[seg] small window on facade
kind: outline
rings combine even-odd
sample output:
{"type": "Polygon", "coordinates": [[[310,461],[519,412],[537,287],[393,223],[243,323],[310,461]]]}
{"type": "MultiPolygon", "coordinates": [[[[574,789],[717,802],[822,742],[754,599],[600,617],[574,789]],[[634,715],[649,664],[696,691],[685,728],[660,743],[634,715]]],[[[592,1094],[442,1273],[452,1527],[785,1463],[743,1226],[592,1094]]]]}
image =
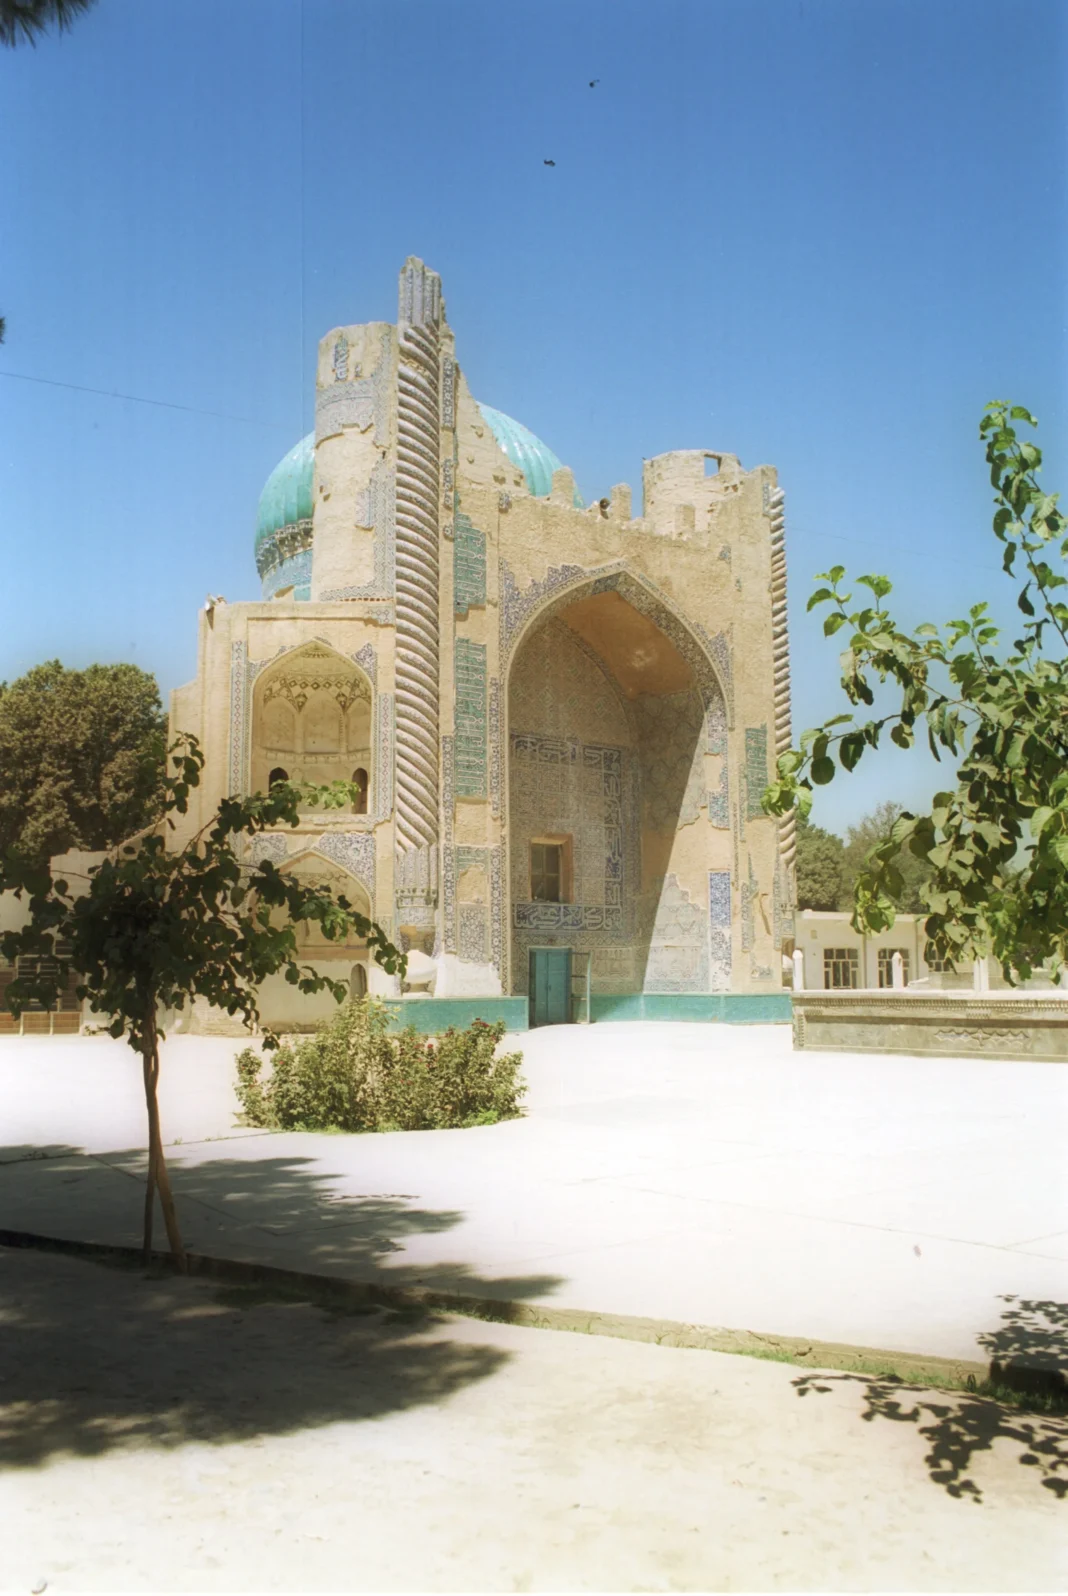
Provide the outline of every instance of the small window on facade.
{"type": "Polygon", "coordinates": [[[353,772],[352,781],[357,790],[354,805],[354,812],[358,814],[366,814],[368,806],[368,791],[369,781],[367,769],[360,767],[353,772]]]}
{"type": "Polygon", "coordinates": [[[883,988],[893,988],[893,957],[895,953],[901,953],[903,968],[903,979],[906,985],[910,979],[909,966],[909,953],[907,949],[882,948],[878,949],[878,987],[883,988]]]}
{"type": "Polygon", "coordinates": [[[558,903],[565,901],[563,894],[564,848],[563,843],[531,842],[531,901],[558,903]]]}
{"type": "Polygon", "coordinates": [[[858,950],[851,948],[826,948],[824,952],[824,984],[826,989],[856,989],[859,984],[859,957],[858,950]]]}
{"type": "Polygon", "coordinates": [[[270,789],[279,784],[289,782],[289,773],[282,767],[275,767],[270,771],[268,779],[268,785],[270,789]]]}

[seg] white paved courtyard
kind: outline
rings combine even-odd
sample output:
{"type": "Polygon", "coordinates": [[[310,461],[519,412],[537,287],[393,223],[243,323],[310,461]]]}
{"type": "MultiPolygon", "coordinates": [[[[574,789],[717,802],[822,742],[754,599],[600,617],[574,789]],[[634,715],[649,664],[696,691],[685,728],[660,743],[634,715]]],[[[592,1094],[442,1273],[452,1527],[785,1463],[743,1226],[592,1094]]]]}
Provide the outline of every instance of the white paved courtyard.
{"type": "Polygon", "coordinates": [[[1068,1424],[982,1402],[734,1356],[431,1316],[328,1316],[312,1306],[192,1279],[155,1280],[71,1258],[0,1249],[0,1589],[23,1592],[138,1591],[566,1591],[570,1590],[1063,1591],[1068,1572],[1061,1485],[1068,1462],[1068,1424]]]}
{"type": "MultiPolygon", "coordinates": [[[[985,1362],[1020,1305],[1068,1301],[1068,1071],[1056,1065],[792,1053],[787,1027],[609,1025],[545,1029],[513,1040],[524,1051],[529,1090],[523,1119],[477,1130],[352,1137],[248,1132],[235,1128],[231,1076],[236,1043],[179,1037],[166,1044],[161,1089],[164,1128],[187,1242],[196,1250],[367,1279],[430,1286],[602,1314],[618,1314],[985,1362]]],[[[144,1117],[138,1064],[124,1044],[94,1039],[8,1039],[0,1044],[0,1098],[3,1108],[0,1227],[134,1245],[139,1238],[144,1117]]]]}

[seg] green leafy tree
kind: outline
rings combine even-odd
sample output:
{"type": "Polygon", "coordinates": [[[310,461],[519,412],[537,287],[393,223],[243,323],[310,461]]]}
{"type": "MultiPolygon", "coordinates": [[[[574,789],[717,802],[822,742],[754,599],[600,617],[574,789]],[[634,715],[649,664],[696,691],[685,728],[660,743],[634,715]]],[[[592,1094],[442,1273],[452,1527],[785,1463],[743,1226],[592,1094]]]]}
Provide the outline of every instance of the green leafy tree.
{"type": "Polygon", "coordinates": [[[893,586],[884,575],[856,579],[872,596],[858,609],[843,588],[845,568],[833,567],[808,604],[832,606],[823,624],[827,636],[849,627],[849,644],[842,658],[842,690],[852,705],[874,706],[874,682],[891,684],[899,696],[896,710],[861,722],[844,713],[805,733],[799,747],[781,756],[763,800],[766,812],[809,811],[813,786],[831,782],[839,768],[850,772],[886,732],[898,747],[911,747],[920,726],[935,757],[956,762],[956,785],[936,794],[928,814],[900,813],[854,884],[854,927],[876,932],[890,926],[905,883],[894,858],[903,844],[931,868],[918,890],[935,954],[952,961],[993,955],[1009,980],[1026,976],[1047,960],[1059,972],[1068,953],[1068,607],[1060,596],[1068,580],[1068,522],[1037,480],[1042,454],[1033,442],[1021,440],[1013,423],[1038,426],[1025,408],[998,401],[988,406],[979,425],[995,495],[994,533],[1003,547],[1003,570],[1018,582],[1019,634],[1006,646],[985,602],[973,606],[966,618],[904,631],[884,604],[893,586]]]}
{"type": "Polygon", "coordinates": [[[39,37],[53,27],[60,33],[69,30],[75,19],[91,8],[96,0],[0,0],[0,44],[12,48],[24,42],[36,46],[39,37]]]}
{"type": "MultiPolygon", "coordinates": [[[[873,849],[885,842],[898,818],[905,811],[902,804],[889,800],[881,803],[869,814],[847,829],[842,865],[843,888],[838,908],[852,908],[855,883],[867,869],[868,857],[873,849]]],[[[902,846],[894,855],[892,863],[901,876],[902,888],[894,900],[896,909],[908,913],[921,913],[926,909],[919,889],[932,873],[929,861],[902,846]]]]}
{"type": "Polygon", "coordinates": [[[12,849],[32,862],[40,863],[71,848],[106,849],[137,832],[160,816],[166,725],[155,678],[131,664],[95,665],[83,671],[69,670],[55,659],[37,667],[13,683],[0,685],[0,855],[12,849]]]}
{"type": "MultiPolygon", "coordinates": [[[[184,1270],[185,1256],[162,1145],[157,1093],[160,1065],[160,1011],[181,1010],[198,997],[255,1027],[259,1019],[257,989],[267,976],[282,971],[287,981],[309,995],[327,988],[340,1003],[347,995],[347,987],[297,962],[297,925],[315,921],[329,940],[344,940],[351,931],[365,939],[377,962],[390,972],[404,971],[406,961],[378,926],[324,886],[302,884],[267,861],[248,867],[241,858],[248,839],[265,829],[298,825],[300,809],[315,803],[337,808],[352,802],[356,789],[340,781],[324,787],[287,783],[274,786],[269,793],[223,799],[214,818],[181,848],[166,847],[174,816],[186,813],[190,789],[198,785],[204,758],[195,739],[184,736],[173,745],[164,780],[164,823],[117,850],[76,887],[53,877],[49,866],[31,865],[11,854],[0,866],[0,890],[13,891],[26,904],[25,927],[0,934],[0,954],[19,963],[5,1000],[16,1016],[32,1000],[52,1007],[73,969],[78,979],[77,994],[107,1020],[110,1035],[125,1038],[141,1059],[149,1127],[149,1153],[144,1222],[145,1262],[151,1255],[154,1196],[158,1192],[173,1260],[184,1270]]],[[[277,1039],[267,1034],[263,1045],[275,1047],[277,1039]]]]}
{"type": "Polygon", "coordinates": [[[796,864],[797,904],[800,909],[817,910],[835,910],[839,908],[843,890],[845,849],[841,837],[812,824],[807,814],[798,818],[796,864]]]}

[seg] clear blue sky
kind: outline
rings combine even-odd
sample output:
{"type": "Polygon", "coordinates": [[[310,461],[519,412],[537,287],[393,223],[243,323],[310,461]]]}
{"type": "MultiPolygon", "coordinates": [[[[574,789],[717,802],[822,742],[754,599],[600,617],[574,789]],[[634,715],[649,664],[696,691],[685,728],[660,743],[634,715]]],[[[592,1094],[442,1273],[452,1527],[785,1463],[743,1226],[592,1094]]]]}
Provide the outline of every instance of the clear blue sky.
{"type": "MultiPolygon", "coordinates": [[[[813,574],[834,563],[893,575],[905,620],[941,619],[1001,590],[976,422],[986,399],[1009,396],[1039,413],[1049,486],[1067,485],[1066,416],[1066,5],[1054,0],[505,0],[101,0],[68,34],[0,55],[0,308],[9,328],[0,356],[0,680],[57,654],[69,666],[127,658],[156,673],[165,692],[195,674],[196,611],[209,589],[233,600],[258,596],[251,546],[258,493],[273,464],[310,427],[316,340],[337,323],[395,318],[395,274],[411,252],[441,272],[460,357],[476,395],[530,425],[572,466],[587,497],[641,477],[641,458],[675,447],[715,447],[778,466],[787,497],[796,726],[838,712],[837,650],[803,609],[813,574]]],[[[931,784],[922,763],[890,753],[821,794],[816,818],[840,828],[884,796],[919,802],[931,784]]]]}

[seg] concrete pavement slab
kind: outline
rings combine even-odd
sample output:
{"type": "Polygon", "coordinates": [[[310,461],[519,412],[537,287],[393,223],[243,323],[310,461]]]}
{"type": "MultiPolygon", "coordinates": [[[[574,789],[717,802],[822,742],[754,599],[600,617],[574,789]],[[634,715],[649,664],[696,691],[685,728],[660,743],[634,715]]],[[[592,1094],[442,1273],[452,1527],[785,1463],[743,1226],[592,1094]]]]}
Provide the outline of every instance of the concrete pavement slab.
{"type": "Polygon", "coordinates": [[[1001,1409],[988,1402],[718,1354],[535,1331],[438,1315],[327,1315],[311,1304],[189,1279],[154,1279],[70,1259],[0,1251],[0,1523],[0,1587],[68,1591],[518,1590],[1061,1591],[1068,1575],[1059,1486],[1068,1458],[1065,1421],[1001,1409]]]}
{"type": "MultiPolygon", "coordinates": [[[[1068,1122],[1068,1071],[1056,1065],[793,1054],[783,1027],[613,1025],[547,1029],[522,1039],[529,1092],[525,1118],[476,1130],[364,1136],[244,1133],[234,1124],[233,1042],[181,1037],[167,1042],[162,1073],[169,1158],[189,1244],[200,1251],[395,1282],[448,1283],[498,1298],[514,1290],[524,1301],[978,1360],[1011,1295],[1031,1301],[1065,1301],[1068,1180],[1061,1151],[1068,1122]]],[[[130,1245],[139,1235],[144,1132],[136,1061],[124,1045],[99,1040],[9,1039],[0,1046],[8,1146],[70,1149],[64,1156],[0,1165],[0,1225],[130,1245]]]]}

